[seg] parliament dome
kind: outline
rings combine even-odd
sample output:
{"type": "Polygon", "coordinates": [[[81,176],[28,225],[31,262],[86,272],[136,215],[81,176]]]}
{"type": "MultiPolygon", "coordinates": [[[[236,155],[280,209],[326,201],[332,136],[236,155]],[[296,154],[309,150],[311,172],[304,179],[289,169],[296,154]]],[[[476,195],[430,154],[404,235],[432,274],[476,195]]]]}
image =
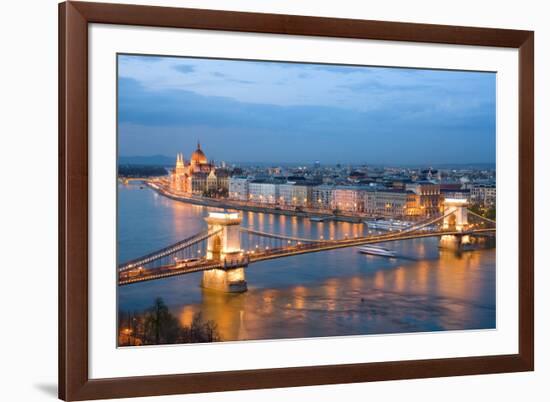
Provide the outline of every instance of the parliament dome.
{"type": "Polygon", "coordinates": [[[191,162],[197,164],[206,164],[208,161],[205,154],[204,153],[201,149],[200,144],[198,141],[197,148],[192,154],[191,157],[191,162]]]}

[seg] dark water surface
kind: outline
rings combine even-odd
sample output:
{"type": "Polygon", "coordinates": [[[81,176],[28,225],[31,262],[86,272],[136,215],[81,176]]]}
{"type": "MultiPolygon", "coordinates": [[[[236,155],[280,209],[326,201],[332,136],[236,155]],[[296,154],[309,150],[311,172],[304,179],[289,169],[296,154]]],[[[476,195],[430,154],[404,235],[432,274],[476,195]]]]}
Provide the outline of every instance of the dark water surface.
{"type": "MultiPolygon", "coordinates": [[[[203,290],[199,287],[202,272],[126,286],[119,288],[119,311],[141,310],[150,306],[156,297],[162,297],[183,325],[189,325],[194,313],[201,311],[206,319],[216,320],[223,340],[266,339],[427,331],[495,328],[495,248],[458,254],[438,249],[438,237],[380,244],[396,251],[401,258],[393,259],[359,254],[355,248],[350,248],[284,258],[252,264],[246,271],[249,292],[241,294],[224,294],[203,290]]],[[[122,262],[178,241],[206,228],[204,220],[209,208],[174,201],[159,195],[147,188],[140,189],[137,185],[119,185],[118,226],[118,261],[122,262]]],[[[305,218],[244,212],[242,225],[263,231],[307,238],[325,238],[363,235],[367,233],[366,225],[337,222],[314,223],[305,218]]]]}

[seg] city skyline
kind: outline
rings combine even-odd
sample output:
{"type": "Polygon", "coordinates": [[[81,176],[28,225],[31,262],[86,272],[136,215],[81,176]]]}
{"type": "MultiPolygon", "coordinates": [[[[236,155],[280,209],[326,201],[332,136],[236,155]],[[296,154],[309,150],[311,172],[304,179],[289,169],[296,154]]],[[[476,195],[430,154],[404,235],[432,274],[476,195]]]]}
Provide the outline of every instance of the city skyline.
{"type": "MultiPolygon", "coordinates": [[[[309,167],[319,164],[324,167],[371,167],[379,169],[387,168],[406,169],[425,169],[429,168],[440,169],[483,169],[496,170],[496,162],[470,162],[448,163],[424,163],[420,162],[416,163],[368,163],[367,161],[351,163],[344,161],[339,162],[327,163],[321,160],[313,160],[292,162],[270,161],[258,161],[250,160],[246,161],[224,160],[213,157],[212,162],[219,166],[223,161],[227,166],[236,167],[286,167],[290,168],[309,167]]],[[[184,157],[193,151],[187,151],[185,152],[177,152],[172,156],[158,154],[154,155],[119,156],[119,164],[124,165],[147,165],[172,166],[177,158],[177,154],[183,154],[184,157]]],[[[193,147],[187,147],[189,150],[193,147]]]]}
{"type": "Polygon", "coordinates": [[[490,73],[266,62],[121,55],[119,59],[119,156],[126,157],[163,155],[169,158],[180,152],[188,155],[197,139],[207,145],[214,160],[232,162],[277,163],[311,163],[318,160],[326,164],[420,165],[463,164],[494,164],[496,152],[495,137],[495,74],[490,73]]]}

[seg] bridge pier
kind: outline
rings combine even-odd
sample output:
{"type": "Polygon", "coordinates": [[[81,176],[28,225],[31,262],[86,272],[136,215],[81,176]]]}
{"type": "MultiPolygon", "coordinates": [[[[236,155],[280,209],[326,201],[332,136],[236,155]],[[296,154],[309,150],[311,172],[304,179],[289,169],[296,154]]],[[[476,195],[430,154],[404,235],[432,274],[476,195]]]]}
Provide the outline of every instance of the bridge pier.
{"type": "Polygon", "coordinates": [[[445,235],[441,236],[439,244],[439,248],[442,249],[457,251],[462,251],[466,246],[471,245],[470,236],[466,234],[464,235],[445,235]]]}
{"type": "Polygon", "coordinates": [[[245,268],[248,264],[248,259],[244,254],[240,244],[240,234],[239,229],[242,219],[238,212],[210,212],[206,220],[208,224],[208,230],[217,233],[208,239],[207,252],[206,259],[220,262],[221,267],[204,271],[201,286],[204,288],[229,293],[239,293],[247,291],[247,285],[245,275],[245,268]]]}
{"type": "MultiPolygon", "coordinates": [[[[443,229],[448,230],[454,230],[461,232],[468,227],[468,220],[467,207],[468,203],[467,199],[449,198],[444,199],[444,212],[443,229]]],[[[470,244],[470,237],[467,235],[456,234],[458,235],[444,235],[440,237],[439,248],[457,251],[463,250],[464,246],[470,244]]]]}
{"type": "Polygon", "coordinates": [[[247,284],[245,278],[245,274],[244,267],[226,270],[222,269],[212,269],[203,272],[203,277],[201,285],[203,288],[228,293],[241,293],[247,291],[247,284]]]}

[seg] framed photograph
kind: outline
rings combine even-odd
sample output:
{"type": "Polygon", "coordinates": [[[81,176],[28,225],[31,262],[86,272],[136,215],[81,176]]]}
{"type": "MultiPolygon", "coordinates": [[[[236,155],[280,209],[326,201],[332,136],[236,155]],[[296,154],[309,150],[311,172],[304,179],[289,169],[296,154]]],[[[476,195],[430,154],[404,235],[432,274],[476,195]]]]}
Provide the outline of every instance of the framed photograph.
{"type": "Polygon", "coordinates": [[[68,2],[59,5],[59,398],[79,400],[526,371],[534,370],[533,228],[534,32],[526,31],[112,4],[68,2]]]}

